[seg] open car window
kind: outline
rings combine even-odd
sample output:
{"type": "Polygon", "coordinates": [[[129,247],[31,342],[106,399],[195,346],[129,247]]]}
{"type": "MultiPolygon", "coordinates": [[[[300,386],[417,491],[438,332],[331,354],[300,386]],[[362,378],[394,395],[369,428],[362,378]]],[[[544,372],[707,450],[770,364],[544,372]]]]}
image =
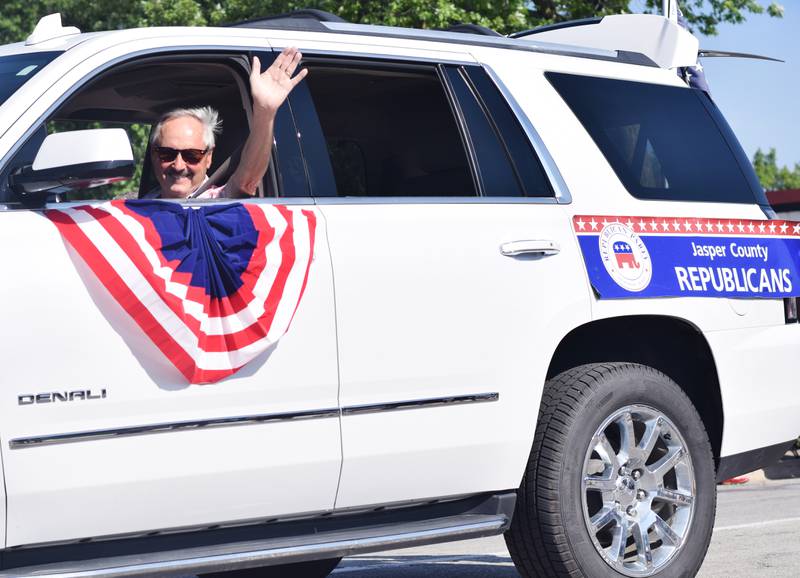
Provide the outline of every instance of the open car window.
{"type": "MultiPolygon", "coordinates": [[[[1,175],[0,202],[13,203],[16,195],[9,187],[9,175],[23,167],[31,165],[46,134],[92,128],[123,128],[128,134],[133,149],[136,171],[132,180],[85,189],[58,200],[137,198],[159,188],[152,169],[148,142],[152,128],[163,113],[178,108],[210,106],[218,110],[222,123],[222,132],[218,135],[208,175],[212,175],[225,160],[238,152],[249,134],[250,98],[248,91],[248,60],[246,55],[194,54],[153,56],[122,64],[95,77],[69,98],[20,149],[1,175]]],[[[276,196],[279,182],[271,165],[259,195],[276,196]]],[[[218,182],[222,185],[237,167],[232,161],[218,182]]]]}

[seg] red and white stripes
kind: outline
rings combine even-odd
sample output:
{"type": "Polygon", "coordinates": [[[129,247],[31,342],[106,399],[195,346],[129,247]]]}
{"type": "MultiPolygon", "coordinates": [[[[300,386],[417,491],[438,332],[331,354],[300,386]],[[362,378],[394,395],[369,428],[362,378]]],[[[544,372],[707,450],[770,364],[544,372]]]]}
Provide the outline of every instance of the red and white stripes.
{"type": "Polygon", "coordinates": [[[224,298],[210,298],[203,288],[190,285],[191,274],[176,271],[177,262],[168,262],[160,250],[162,241],[151,221],[125,206],[125,201],[113,201],[99,205],[74,207],[47,211],[47,215],[115,299],[164,354],[191,383],[211,383],[227,377],[275,343],[288,330],[306,287],[315,246],[316,214],[308,208],[263,204],[244,204],[258,233],[258,240],[247,268],[242,275],[242,284],[236,292],[224,298]]]}
{"type": "Polygon", "coordinates": [[[637,234],[654,235],[658,234],[681,235],[705,235],[768,236],[800,237],[800,222],[777,220],[719,219],[676,217],[609,216],[597,215],[575,215],[572,220],[576,233],[597,234],[609,223],[622,223],[637,234]]]}

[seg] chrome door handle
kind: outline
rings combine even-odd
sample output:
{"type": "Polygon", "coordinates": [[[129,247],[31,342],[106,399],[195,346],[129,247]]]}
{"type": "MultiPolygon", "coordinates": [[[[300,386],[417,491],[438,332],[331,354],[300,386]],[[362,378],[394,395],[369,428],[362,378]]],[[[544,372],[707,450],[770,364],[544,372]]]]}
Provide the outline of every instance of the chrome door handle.
{"type": "Polygon", "coordinates": [[[505,243],[500,246],[501,253],[506,256],[515,256],[527,254],[536,254],[544,256],[559,254],[561,248],[557,242],[550,240],[520,240],[505,243]]]}

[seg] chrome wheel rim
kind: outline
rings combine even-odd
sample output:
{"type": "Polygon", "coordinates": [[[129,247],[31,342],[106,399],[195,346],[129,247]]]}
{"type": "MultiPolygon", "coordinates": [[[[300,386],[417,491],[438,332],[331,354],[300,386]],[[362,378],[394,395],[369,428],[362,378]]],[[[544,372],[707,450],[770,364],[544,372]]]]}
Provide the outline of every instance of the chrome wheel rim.
{"type": "Polygon", "coordinates": [[[586,527],[593,543],[605,562],[618,572],[627,576],[650,576],[662,570],[685,545],[694,514],[696,491],[691,455],[681,433],[668,418],[656,409],[641,404],[620,408],[599,426],[592,437],[583,464],[581,487],[582,505],[586,527]]]}

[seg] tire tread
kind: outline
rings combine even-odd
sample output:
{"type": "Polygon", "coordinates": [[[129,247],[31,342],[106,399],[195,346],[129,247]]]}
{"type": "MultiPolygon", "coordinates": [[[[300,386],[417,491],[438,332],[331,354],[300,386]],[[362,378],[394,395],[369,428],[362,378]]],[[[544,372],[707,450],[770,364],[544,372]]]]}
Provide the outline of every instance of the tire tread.
{"type": "Polygon", "coordinates": [[[593,395],[603,382],[617,374],[633,371],[645,371],[656,377],[668,378],[653,368],[632,363],[611,362],[582,365],[572,368],[549,380],[544,387],[530,458],[518,494],[517,508],[511,528],[505,535],[509,551],[520,573],[527,577],[580,578],[583,574],[572,551],[560,511],[559,494],[560,472],[565,459],[564,448],[570,430],[587,404],[593,401],[593,395]]]}

